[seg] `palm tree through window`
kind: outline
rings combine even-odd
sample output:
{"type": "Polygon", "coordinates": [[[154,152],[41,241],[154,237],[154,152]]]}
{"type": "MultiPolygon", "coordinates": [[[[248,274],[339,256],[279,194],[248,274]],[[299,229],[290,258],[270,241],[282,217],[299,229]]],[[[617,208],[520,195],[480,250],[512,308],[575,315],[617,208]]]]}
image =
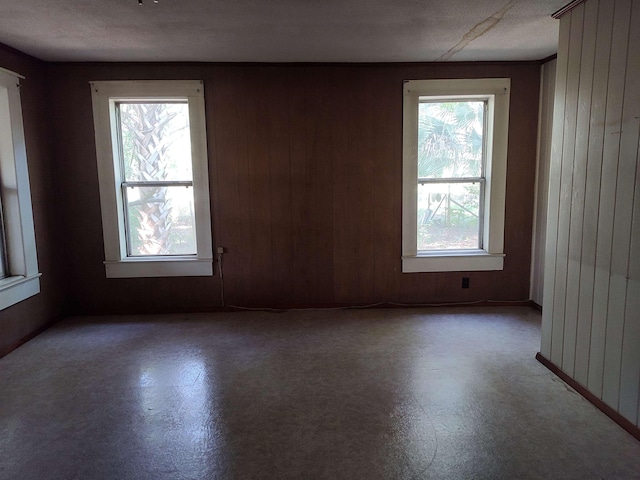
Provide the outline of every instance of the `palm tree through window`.
{"type": "Polygon", "coordinates": [[[193,182],[188,102],[146,102],[118,102],[117,108],[120,125],[119,144],[123,175],[122,189],[125,212],[127,251],[128,256],[196,255],[193,182]]]}
{"type": "Polygon", "coordinates": [[[482,212],[485,184],[485,143],[484,138],[487,104],[484,99],[435,99],[421,96],[418,107],[418,141],[417,250],[422,251],[482,249],[482,212]]]}

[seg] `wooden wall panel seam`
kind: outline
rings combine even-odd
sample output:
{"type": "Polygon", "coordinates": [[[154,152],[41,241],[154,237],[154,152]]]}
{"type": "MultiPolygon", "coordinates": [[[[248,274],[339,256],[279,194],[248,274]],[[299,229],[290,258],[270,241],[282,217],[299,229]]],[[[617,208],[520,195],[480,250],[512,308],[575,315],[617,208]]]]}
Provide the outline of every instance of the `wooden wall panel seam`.
{"type": "Polygon", "coordinates": [[[576,162],[579,181],[578,185],[579,189],[574,193],[575,207],[577,215],[572,215],[572,219],[570,239],[570,258],[577,258],[578,267],[572,280],[576,285],[576,292],[574,305],[576,321],[575,330],[575,343],[573,363],[573,375],[582,384],[586,384],[588,363],[588,350],[583,352],[590,343],[591,320],[583,317],[580,310],[581,300],[584,293],[583,284],[581,280],[584,269],[583,246],[585,219],[586,212],[585,207],[587,185],[588,155],[589,140],[591,133],[591,122],[593,91],[593,84],[597,31],[597,2],[587,2],[585,6],[584,13],[581,61],[581,78],[578,99],[578,108],[576,142],[576,162]]]}
{"type": "Polygon", "coordinates": [[[549,352],[542,352],[552,359],[556,338],[554,338],[555,324],[554,308],[556,291],[555,286],[557,262],[557,248],[559,215],[560,179],[562,172],[562,159],[564,139],[564,127],[569,45],[569,37],[571,21],[571,16],[567,16],[565,20],[561,21],[558,54],[556,70],[556,79],[553,121],[553,132],[551,146],[550,176],[548,199],[547,233],[545,253],[544,289],[543,294],[544,300],[542,325],[543,345],[548,344],[549,352]]]}
{"type": "Polygon", "coordinates": [[[585,8],[581,5],[571,13],[571,20],[569,38],[569,53],[568,57],[566,99],[564,122],[564,143],[562,149],[562,173],[560,179],[560,186],[558,232],[557,240],[555,297],[553,306],[554,316],[558,318],[557,333],[560,341],[556,351],[552,351],[552,360],[567,370],[572,370],[573,366],[569,366],[569,361],[572,357],[571,353],[567,354],[571,347],[570,342],[574,341],[570,335],[565,334],[566,330],[571,328],[571,319],[567,320],[567,292],[568,284],[570,228],[571,220],[571,203],[572,199],[575,156],[576,122],[578,107],[578,94],[580,83],[580,67],[583,13],[585,8]]]}
{"type": "MultiPolygon", "coordinates": [[[[602,99],[602,138],[597,142],[598,146],[597,156],[599,163],[596,210],[595,214],[594,251],[593,255],[594,271],[593,285],[594,294],[591,300],[592,331],[591,336],[588,377],[587,382],[588,388],[592,391],[598,391],[597,396],[601,397],[604,341],[606,329],[605,319],[595,314],[596,300],[596,282],[598,278],[597,264],[599,241],[599,226],[601,222],[601,208],[602,180],[604,168],[605,125],[608,106],[609,74],[612,47],[613,23],[613,4],[608,2],[599,2],[598,9],[598,36],[600,40],[596,46],[596,67],[598,63],[599,54],[604,57],[603,64],[596,73],[602,71],[602,92],[600,92],[602,99]],[[600,35],[602,29],[604,29],[605,38],[600,35]],[[594,327],[596,327],[596,335],[594,335],[594,327]],[[603,45],[604,49],[599,48],[603,45]],[[604,9],[600,8],[604,5],[604,9]]],[[[590,146],[590,152],[594,148],[590,146]]]]}
{"type": "Polygon", "coordinates": [[[592,4],[595,4],[596,13],[593,61],[593,70],[591,88],[589,131],[587,150],[587,169],[585,181],[585,203],[583,213],[581,261],[584,265],[587,246],[593,244],[593,252],[587,260],[592,262],[591,272],[582,268],[580,279],[581,285],[578,310],[578,316],[588,323],[587,343],[584,347],[586,355],[585,364],[585,374],[582,384],[588,386],[589,372],[591,361],[591,347],[593,336],[593,294],[595,278],[595,267],[596,233],[584,229],[589,222],[593,222],[595,216],[595,225],[597,223],[599,196],[599,181],[601,177],[602,157],[593,153],[592,140],[596,136],[594,127],[596,116],[594,110],[594,96],[597,89],[597,80],[596,69],[598,58],[598,42],[601,33],[599,28],[600,8],[600,1],[593,0],[592,4]],[[596,178],[598,182],[597,188],[588,181],[593,178],[592,169],[595,160],[598,174],[596,178]],[[589,199],[595,195],[593,207],[596,215],[589,215],[591,203],[589,199]],[[587,308],[586,314],[581,315],[582,308],[587,308]],[[589,288],[582,288],[586,282],[589,288]],[[595,192],[589,196],[590,191],[595,192]]]}
{"type": "Polygon", "coordinates": [[[532,251],[531,255],[532,259],[532,263],[530,275],[530,280],[529,298],[539,304],[543,304],[537,296],[537,287],[536,283],[537,277],[539,258],[539,254],[537,250],[539,246],[539,236],[542,229],[538,227],[538,223],[540,216],[539,207],[541,203],[539,196],[539,191],[541,187],[541,163],[545,161],[543,130],[543,113],[546,105],[545,96],[548,92],[545,83],[546,78],[545,73],[545,65],[543,64],[540,70],[540,78],[538,126],[537,131],[536,167],[535,172],[534,189],[535,193],[533,218],[532,225],[532,237],[533,239],[531,247],[532,251]]]}
{"type": "Polygon", "coordinates": [[[565,295],[565,325],[563,339],[563,369],[575,376],[575,362],[577,346],[578,320],[578,303],[574,300],[579,298],[579,281],[581,266],[581,262],[574,258],[581,256],[581,235],[577,238],[577,231],[583,220],[582,209],[580,203],[584,198],[584,193],[581,189],[581,177],[583,173],[581,151],[584,143],[580,138],[585,115],[581,110],[581,104],[584,100],[585,78],[585,70],[587,66],[585,59],[585,21],[586,9],[584,5],[574,11],[579,18],[580,32],[579,36],[580,50],[575,54],[579,56],[579,62],[576,70],[577,80],[576,93],[575,134],[573,144],[572,178],[569,189],[570,193],[568,208],[569,212],[567,248],[567,269],[565,295]]]}
{"type": "Polygon", "coordinates": [[[622,193],[623,199],[630,197],[630,201],[626,204],[629,208],[623,221],[627,222],[623,234],[626,261],[616,267],[624,269],[625,287],[625,304],[621,309],[622,321],[620,355],[620,364],[618,410],[629,418],[637,417],[638,400],[631,383],[622,380],[633,380],[634,369],[640,372],[640,349],[637,342],[640,341],[640,327],[637,312],[640,308],[638,297],[640,291],[632,292],[632,298],[628,293],[637,285],[631,275],[632,254],[634,230],[634,223],[637,224],[638,190],[638,148],[640,140],[640,96],[634,88],[640,74],[640,59],[637,55],[640,44],[640,29],[631,27],[640,23],[640,8],[631,3],[629,36],[627,41],[628,49],[627,53],[624,104],[621,138],[621,160],[628,171],[624,174],[627,191],[622,193]]]}
{"type": "Polygon", "coordinates": [[[615,42],[617,32],[616,25],[616,3],[606,5],[611,9],[612,23],[611,43],[609,45],[609,55],[604,137],[603,150],[603,164],[600,188],[599,219],[597,230],[596,273],[594,291],[594,317],[602,319],[602,352],[598,352],[600,364],[595,380],[598,385],[598,395],[601,399],[604,391],[604,377],[608,326],[607,315],[609,304],[609,290],[613,221],[618,155],[611,140],[611,127],[621,120],[621,99],[619,95],[620,86],[616,83],[617,79],[616,64],[614,54],[620,51],[615,42]]]}
{"type": "Polygon", "coordinates": [[[551,286],[545,285],[553,297],[553,307],[545,309],[541,353],[550,334],[549,362],[580,388],[585,384],[591,398],[612,414],[638,425],[640,421],[640,225],[640,100],[635,87],[640,75],[640,30],[640,9],[634,0],[618,0],[611,2],[589,0],[575,8],[561,20],[561,39],[559,51],[557,106],[562,112],[556,116],[564,123],[554,127],[554,155],[560,154],[561,163],[553,166],[549,198],[549,214],[557,207],[557,218],[549,217],[549,228],[557,227],[555,242],[549,240],[547,251],[556,255],[547,264],[551,286]],[[561,178],[553,180],[559,169],[561,178]]]}
{"type": "Polygon", "coordinates": [[[546,239],[546,225],[548,205],[548,192],[551,134],[553,110],[553,97],[555,77],[555,66],[557,62],[554,58],[540,67],[540,90],[536,169],[535,190],[535,204],[532,235],[532,265],[530,279],[530,298],[539,305],[543,305],[543,285],[546,239]]]}
{"type": "Polygon", "coordinates": [[[622,335],[621,328],[621,307],[624,303],[624,278],[613,274],[613,269],[620,255],[616,247],[620,240],[620,212],[622,196],[621,192],[627,179],[619,173],[624,165],[621,155],[621,128],[624,119],[625,91],[630,25],[631,0],[616,0],[616,14],[618,28],[614,29],[613,43],[618,47],[613,51],[614,72],[619,83],[616,89],[616,107],[619,111],[615,118],[615,131],[609,131],[609,138],[615,137],[611,144],[612,156],[616,161],[616,170],[613,182],[613,197],[612,226],[610,238],[611,243],[608,257],[609,265],[608,294],[606,315],[607,321],[603,375],[603,388],[602,397],[603,401],[617,409],[619,401],[619,390],[622,335]],[[624,5],[622,9],[617,9],[620,4],[624,5]]]}

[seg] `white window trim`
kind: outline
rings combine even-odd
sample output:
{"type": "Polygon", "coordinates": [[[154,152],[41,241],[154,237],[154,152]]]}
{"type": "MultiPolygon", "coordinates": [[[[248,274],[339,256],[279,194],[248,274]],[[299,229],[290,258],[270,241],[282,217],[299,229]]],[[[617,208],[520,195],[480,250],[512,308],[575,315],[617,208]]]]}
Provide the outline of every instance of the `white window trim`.
{"type": "Polygon", "coordinates": [[[19,80],[25,78],[0,67],[0,179],[2,183],[2,197],[7,255],[7,269],[11,276],[0,280],[0,309],[4,309],[39,293],[40,289],[40,274],[38,270],[36,246],[24,131],[19,85],[19,80]]]}
{"type": "Polygon", "coordinates": [[[147,81],[91,81],[93,109],[105,256],[105,269],[107,278],[183,276],[213,276],[213,265],[205,118],[204,89],[203,82],[198,80],[151,80],[147,81]],[[197,256],[127,257],[123,201],[120,186],[119,162],[115,162],[113,152],[119,152],[115,141],[116,121],[115,103],[119,101],[142,100],[184,99],[188,101],[191,139],[194,202],[197,256]]]}
{"type": "Polygon", "coordinates": [[[402,240],[402,273],[425,272],[502,270],[504,258],[504,220],[510,92],[510,78],[486,78],[476,79],[411,80],[404,83],[403,106],[403,217],[402,240]],[[422,252],[417,252],[417,219],[418,171],[417,152],[418,106],[420,96],[450,98],[475,96],[488,98],[488,118],[494,120],[487,122],[487,163],[485,167],[486,182],[485,191],[483,249],[422,252]]]}

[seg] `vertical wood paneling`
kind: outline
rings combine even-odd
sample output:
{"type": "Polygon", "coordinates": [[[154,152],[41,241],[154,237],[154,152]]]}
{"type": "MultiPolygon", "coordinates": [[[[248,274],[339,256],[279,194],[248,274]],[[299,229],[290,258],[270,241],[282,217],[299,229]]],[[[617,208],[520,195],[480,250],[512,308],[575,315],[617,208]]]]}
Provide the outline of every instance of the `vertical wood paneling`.
{"type": "MultiPolygon", "coordinates": [[[[402,147],[399,136],[389,135],[390,125],[394,125],[394,118],[401,114],[402,102],[402,82],[397,89],[385,98],[377,97],[375,101],[377,108],[373,126],[374,150],[378,156],[376,164],[376,177],[387,178],[388,182],[381,182],[374,178],[377,206],[374,210],[374,223],[376,227],[375,237],[379,245],[387,245],[392,254],[388,256],[378,255],[374,252],[375,272],[375,299],[385,297],[398,298],[397,280],[400,269],[400,263],[395,260],[401,256],[401,238],[396,234],[401,227],[401,218],[394,221],[387,220],[394,217],[394,212],[401,211],[401,196],[394,195],[394,185],[402,183],[402,170],[400,158],[396,157],[396,152],[401,151],[402,147]]],[[[382,88],[381,84],[378,89],[382,88]]]]}
{"type": "Polygon", "coordinates": [[[556,68],[557,62],[555,59],[543,64],[541,71],[540,107],[538,134],[538,157],[536,173],[536,206],[534,214],[534,236],[532,252],[531,298],[537,305],[543,305],[544,273],[547,218],[549,186],[549,173],[553,119],[553,108],[555,92],[556,68]]]}
{"type": "MultiPolygon", "coordinates": [[[[521,193],[523,198],[522,203],[517,205],[507,202],[505,209],[505,223],[521,223],[528,218],[532,218],[534,208],[535,186],[531,180],[535,180],[535,164],[533,170],[524,162],[517,161],[512,163],[512,167],[507,169],[507,196],[518,184],[523,189],[521,193]]],[[[518,275],[510,263],[517,258],[529,258],[529,266],[531,255],[531,238],[532,224],[527,229],[519,231],[511,230],[505,233],[505,242],[511,244],[505,260],[510,283],[517,287],[518,291],[529,292],[530,277],[518,275]]],[[[538,112],[539,104],[539,67],[536,72],[538,76],[532,76],[527,78],[512,76],[512,84],[517,84],[512,89],[512,102],[510,106],[517,111],[529,110],[538,112]],[[530,98],[519,93],[520,89],[529,84],[534,93],[530,98]]],[[[514,142],[510,135],[509,148],[516,159],[525,158],[532,152],[535,154],[537,147],[536,143],[537,137],[532,135],[514,142]]],[[[511,131],[523,131],[536,132],[538,127],[537,117],[513,115],[509,122],[511,131]]],[[[495,284],[488,284],[486,288],[486,298],[493,298],[497,293],[495,284]]],[[[458,286],[460,281],[458,276],[457,280],[458,286]]],[[[447,287],[450,292],[452,287],[447,287]]]]}
{"type": "MultiPolygon", "coordinates": [[[[233,97],[234,89],[233,85],[222,81],[215,88],[205,85],[205,92],[206,106],[209,111],[215,106],[220,115],[214,118],[214,122],[209,128],[209,137],[213,136],[214,141],[209,143],[209,149],[212,144],[216,151],[213,157],[216,179],[214,192],[221,201],[213,203],[215,214],[215,233],[218,245],[234,245],[239,251],[229,251],[224,259],[229,268],[229,274],[225,280],[230,288],[230,292],[238,292],[242,287],[241,277],[245,274],[243,258],[239,253],[243,247],[241,230],[236,223],[243,217],[240,210],[240,191],[237,182],[221,182],[220,178],[243,178],[237,168],[239,164],[236,137],[242,134],[244,128],[238,124],[237,105],[224,100],[233,97]],[[226,119],[224,126],[216,120],[226,119]]],[[[231,301],[238,301],[237,297],[231,301]]]]}
{"type": "Polygon", "coordinates": [[[581,269],[580,274],[580,293],[578,299],[578,336],[576,354],[576,380],[586,386],[589,382],[589,370],[592,341],[600,336],[604,339],[604,329],[601,333],[594,329],[594,324],[592,315],[593,303],[598,214],[600,194],[600,183],[602,168],[602,155],[604,136],[604,126],[609,63],[610,43],[612,32],[612,11],[600,6],[602,2],[593,1],[586,4],[587,11],[595,10],[597,15],[597,28],[594,35],[595,47],[595,57],[593,65],[593,81],[592,85],[589,129],[582,237],[581,269]]]}
{"type": "Polygon", "coordinates": [[[341,120],[332,122],[332,137],[335,148],[334,155],[333,181],[335,206],[333,210],[333,222],[336,227],[333,232],[333,254],[332,259],[334,267],[334,285],[333,298],[338,302],[345,302],[349,297],[350,286],[349,269],[349,261],[352,256],[352,252],[349,248],[350,244],[351,232],[353,228],[349,207],[349,194],[350,188],[349,165],[350,154],[349,147],[349,139],[350,135],[348,121],[351,111],[351,99],[350,90],[343,80],[340,75],[332,75],[331,81],[336,111],[336,119],[341,120]]]}
{"type": "Polygon", "coordinates": [[[353,201],[354,210],[353,214],[354,222],[358,227],[358,236],[354,240],[356,250],[351,269],[359,271],[357,301],[363,303],[374,303],[375,261],[371,261],[376,255],[376,244],[369,239],[375,238],[375,214],[372,205],[376,205],[376,167],[378,154],[375,150],[374,126],[377,98],[377,94],[382,86],[378,84],[379,79],[375,75],[370,81],[365,82],[354,93],[356,100],[355,113],[358,120],[354,125],[359,130],[359,135],[354,135],[358,140],[352,143],[354,156],[349,159],[350,164],[354,166],[353,186],[351,190],[354,194],[353,201]]]}
{"type": "MultiPolygon", "coordinates": [[[[233,234],[235,240],[231,243],[222,245],[233,246],[232,251],[224,257],[234,257],[239,269],[227,268],[225,273],[233,275],[234,281],[227,289],[228,300],[232,304],[245,304],[250,297],[253,285],[245,279],[254,278],[251,257],[243,252],[250,252],[252,233],[251,219],[249,213],[252,209],[253,199],[246,195],[250,188],[252,179],[250,149],[248,139],[248,113],[251,106],[249,97],[239,93],[251,87],[252,76],[244,70],[238,73],[236,82],[231,81],[235,88],[233,96],[227,97],[226,102],[236,106],[235,118],[237,123],[235,148],[238,160],[237,178],[231,177],[230,183],[235,184],[239,194],[239,203],[238,208],[242,207],[238,218],[233,219],[232,224],[235,228],[233,234]],[[230,99],[239,97],[236,102],[230,99]]],[[[220,161],[226,161],[223,157],[220,161]]]]}
{"type": "Polygon", "coordinates": [[[586,299],[584,309],[588,311],[587,302],[591,302],[591,316],[592,320],[587,387],[600,398],[602,385],[602,372],[604,361],[604,349],[606,330],[606,317],[602,312],[601,303],[596,304],[596,264],[601,210],[600,212],[601,185],[604,170],[603,165],[605,134],[605,125],[607,110],[607,94],[609,83],[611,44],[613,32],[613,17],[614,3],[600,1],[596,50],[596,60],[594,66],[594,80],[592,110],[592,125],[589,143],[589,161],[588,182],[585,211],[591,215],[585,217],[583,260],[583,277],[586,281],[584,288],[585,296],[591,289],[592,297],[586,299]],[[587,276],[593,269],[593,278],[587,276]]]}
{"type": "MultiPolygon", "coordinates": [[[[624,137],[625,153],[632,156],[635,154],[636,167],[630,252],[627,276],[629,280],[627,286],[624,331],[622,349],[622,358],[619,409],[620,413],[640,426],[640,298],[640,167],[640,137],[634,151],[625,149],[632,146],[632,142],[627,140],[634,130],[638,132],[639,115],[636,114],[627,124],[623,133],[624,137]]],[[[632,29],[629,45],[630,61],[627,79],[633,83],[639,77],[638,68],[638,58],[631,59],[631,52],[637,52],[640,47],[640,29],[632,29]]],[[[640,20],[640,8],[634,4],[631,25],[637,25],[640,20]]],[[[638,96],[631,100],[637,113],[640,108],[637,104],[638,96]]]]}
{"type": "MultiPolygon", "coordinates": [[[[627,291],[627,301],[625,313],[624,335],[622,342],[622,366],[620,374],[620,413],[640,427],[640,295],[640,169],[638,165],[640,161],[640,137],[635,151],[636,161],[636,168],[631,237],[627,291]]],[[[640,47],[637,29],[631,37],[629,52],[637,51],[640,47]]],[[[640,9],[634,5],[634,14],[631,21],[637,20],[640,15],[640,9]]],[[[634,120],[638,121],[637,115],[634,120]]]]}
{"type": "MultiPolygon", "coordinates": [[[[611,250],[609,256],[609,286],[607,310],[607,322],[603,376],[603,400],[614,408],[618,407],[620,380],[621,354],[625,298],[626,294],[626,273],[628,261],[629,235],[631,220],[631,205],[633,194],[633,184],[635,177],[635,158],[630,159],[622,156],[621,145],[621,134],[624,127],[625,103],[625,86],[631,7],[632,0],[616,0],[612,44],[611,72],[615,75],[615,82],[610,78],[610,85],[616,85],[617,91],[608,100],[615,109],[615,117],[611,117],[612,123],[606,127],[607,136],[610,140],[609,144],[605,144],[605,162],[607,158],[607,146],[610,150],[610,158],[618,167],[612,182],[613,209],[610,213],[612,220],[612,228],[607,240],[611,242],[611,250]]],[[[626,92],[637,94],[634,88],[626,92]]]]}
{"type": "MultiPolygon", "coordinates": [[[[310,304],[321,304],[325,298],[333,298],[333,262],[324,254],[332,251],[334,227],[332,219],[333,211],[336,206],[334,198],[333,171],[336,161],[332,132],[332,120],[335,114],[332,104],[332,83],[314,77],[308,93],[315,92],[310,100],[313,104],[309,127],[305,133],[305,142],[310,147],[309,166],[304,184],[310,195],[309,202],[309,215],[305,221],[308,226],[309,219],[314,219],[307,234],[309,238],[309,247],[306,252],[307,257],[315,255],[317,251],[322,260],[315,263],[309,272],[311,279],[311,288],[308,293],[310,304]]],[[[305,259],[300,258],[300,262],[309,263],[305,259]]]]}
{"type": "Polygon", "coordinates": [[[243,255],[248,255],[252,266],[252,277],[243,279],[252,287],[251,300],[244,299],[250,305],[261,305],[273,298],[273,256],[271,252],[272,242],[272,214],[270,185],[271,165],[270,158],[272,154],[269,149],[269,125],[271,121],[269,114],[269,100],[275,80],[269,75],[268,67],[261,67],[257,73],[261,81],[257,83],[255,87],[246,89],[247,99],[247,141],[249,148],[249,192],[245,192],[248,202],[242,204],[246,211],[242,213],[248,217],[251,225],[250,250],[243,255]]]}
{"type": "Polygon", "coordinates": [[[565,322],[565,338],[572,337],[574,342],[568,343],[564,358],[567,373],[572,372],[575,379],[583,385],[587,384],[589,347],[591,326],[591,316],[579,316],[579,302],[581,287],[583,231],[584,222],[588,149],[590,134],[590,125],[597,25],[598,2],[591,2],[584,5],[583,37],[577,122],[573,188],[572,195],[568,273],[567,280],[567,300],[566,317],[572,320],[565,322]]]}
{"type": "Polygon", "coordinates": [[[593,71],[593,50],[588,39],[595,34],[595,15],[592,22],[586,15],[586,5],[582,4],[575,10],[576,19],[581,25],[580,43],[581,45],[578,71],[577,106],[575,122],[574,155],[570,188],[570,210],[568,226],[567,265],[565,315],[565,321],[563,337],[563,356],[562,369],[572,375],[574,374],[575,364],[578,318],[578,306],[580,266],[584,195],[586,172],[586,150],[589,134],[589,120],[591,101],[591,94],[593,71]]]}
{"type": "Polygon", "coordinates": [[[557,359],[558,340],[553,335],[559,329],[556,325],[560,320],[554,313],[556,291],[555,287],[556,279],[558,233],[559,219],[560,188],[563,165],[564,121],[566,105],[569,40],[571,24],[571,16],[568,16],[560,25],[556,78],[553,123],[553,130],[550,171],[549,176],[548,217],[545,256],[544,287],[544,299],[542,319],[542,329],[541,352],[545,357],[557,364],[553,359],[554,344],[556,344],[555,355],[557,359]]]}
{"type": "Polygon", "coordinates": [[[291,129],[289,118],[287,82],[282,82],[278,70],[270,71],[268,84],[271,92],[268,98],[267,110],[268,114],[268,123],[262,127],[268,131],[269,171],[269,188],[271,219],[271,243],[270,254],[272,258],[277,259],[277,265],[272,265],[272,284],[271,295],[276,298],[287,298],[291,296],[293,288],[293,249],[291,203],[292,198],[291,175],[290,140],[291,129]]]}
{"type": "Polygon", "coordinates": [[[594,379],[593,389],[598,396],[602,398],[602,384],[606,350],[608,324],[607,315],[609,304],[609,290],[612,249],[619,150],[619,132],[622,115],[622,106],[624,86],[624,75],[626,56],[626,42],[628,35],[628,16],[626,20],[627,27],[622,35],[620,22],[626,22],[619,13],[623,11],[620,1],[610,5],[614,10],[614,16],[609,70],[603,153],[603,164],[601,180],[596,257],[596,267],[594,287],[593,317],[595,321],[602,321],[606,324],[604,336],[593,344],[590,369],[594,369],[588,380],[594,379]]]}
{"type": "MultiPolygon", "coordinates": [[[[557,197],[549,196],[549,212],[559,209],[556,242],[550,241],[548,251],[556,251],[556,260],[544,267],[554,270],[553,287],[547,286],[555,297],[551,323],[551,361],[607,404],[638,426],[640,411],[640,176],[639,160],[640,140],[640,96],[636,85],[640,76],[640,7],[634,0],[601,1],[587,0],[582,11],[575,9],[561,19],[561,32],[570,31],[569,42],[560,44],[559,59],[566,59],[567,67],[566,91],[562,92],[555,107],[564,105],[563,126],[554,126],[554,144],[562,143],[560,186],[555,187],[552,174],[551,188],[558,188],[560,193],[557,197]],[[580,54],[580,78],[576,85],[571,62],[580,54]],[[565,274],[565,231],[568,227],[568,262],[565,274]],[[583,30],[579,45],[575,31],[578,22],[583,30]],[[577,115],[572,119],[573,103],[577,97],[577,115]],[[568,190],[571,196],[570,206],[564,199],[568,190]],[[558,335],[562,335],[562,345],[558,347],[558,335]],[[569,226],[564,225],[568,210],[569,226]]],[[[541,351],[547,348],[547,339],[543,336],[541,351]]],[[[559,74],[558,86],[562,85],[559,74]]]]}
{"type": "Polygon", "coordinates": [[[361,239],[364,234],[364,225],[360,224],[359,219],[363,206],[363,197],[366,187],[357,181],[360,170],[358,163],[355,159],[359,159],[363,147],[357,139],[362,132],[362,125],[359,117],[364,113],[363,86],[363,79],[358,74],[353,81],[348,103],[349,109],[347,125],[348,137],[346,156],[341,160],[347,164],[347,173],[348,185],[345,206],[348,216],[347,222],[343,227],[348,232],[347,243],[337,247],[345,250],[348,254],[344,266],[343,274],[347,281],[348,293],[337,300],[341,302],[348,302],[350,297],[356,302],[362,302],[362,280],[370,266],[360,264],[359,245],[361,239]]]}
{"type": "MultiPolygon", "coordinates": [[[[627,299],[626,303],[624,333],[622,347],[622,361],[620,379],[620,389],[619,412],[640,427],[640,347],[640,318],[637,314],[640,310],[640,269],[637,265],[639,260],[634,260],[636,265],[630,273],[630,278],[627,285],[627,299]]],[[[640,202],[638,198],[640,194],[640,188],[636,188],[636,201],[634,207],[634,236],[631,253],[636,256],[631,258],[639,259],[640,254],[640,228],[638,224],[640,220],[640,202]]],[[[640,185],[640,176],[638,174],[636,186],[640,185]]]]}
{"type": "MultiPolygon", "coordinates": [[[[52,68],[56,101],[54,116],[75,119],[73,135],[62,128],[54,134],[63,140],[65,173],[82,172],[88,196],[95,194],[95,162],[88,161],[95,152],[80,139],[92,137],[90,94],[77,97],[90,79],[205,78],[215,245],[228,248],[224,258],[225,297],[228,304],[244,306],[306,306],[386,302],[428,303],[487,300],[524,300],[528,298],[537,111],[539,84],[539,64],[517,63],[374,65],[57,65],[52,68]],[[507,178],[507,206],[505,232],[505,270],[492,272],[401,274],[402,84],[406,78],[456,78],[511,77],[512,93],[507,178]],[[461,290],[461,276],[470,276],[472,288],[461,290]]],[[[131,310],[142,312],[193,310],[208,310],[220,304],[219,278],[104,280],[98,197],[90,198],[79,207],[70,194],[62,196],[64,207],[81,227],[69,241],[73,252],[73,272],[86,271],[72,289],[78,311],[100,313],[131,310]],[[150,301],[139,302],[141,294],[150,301]]],[[[72,191],[72,185],[62,185],[61,191],[72,191]]]]}
{"type": "Polygon", "coordinates": [[[575,341],[575,337],[565,339],[566,307],[566,299],[568,264],[569,230],[571,219],[571,204],[573,177],[573,166],[575,154],[576,122],[578,103],[578,94],[580,78],[580,67],[584,3],[574,9],[571,13],[567,74],[567,79],[564,121],[564,131],[562,151],[562,169],[560,181],[560,191],[558,209],[557,244],[556,249],[556,262],[555,295],[553,305],[554,318],[562,319],[562,321],[554,322],[551,361],[558,365],[564,366],[564,349],[568,346],[567,342],[575,341]]]}
{"type": "MultiPolygon", "coordinates": [[[[309,304],[312,290],[312,277],[306,257],[311,248],[311,239],[309,232],[311,225],[308,221],[310,214],[312,193],[309,188],[309,164],[314,161],[313,149],[313,143],[309,144],[308,137],[315,134],[314,114],[319,114],[316,100],[318,95],[308,95],[308,91],[301,89],[290,89],[289,96],[289,121],[291,131],[295,128],[298,134],[292,134],[289,140],[291,160],[291,203],[289,207],[292,219],[293,289],[293,296],[309,304]]],[[[292,82],[299,82],[301,73],[292,75],[292,82]]]]}
{"type": "MultiPolygon", "coordinates": [[[[611,312],[609,319],[611,327],[611,339],[620,350],[619,355],[613,355],[605,365],[605,385],[608,384],[607,374],[611,376],[612,390],[615,386],[615,380],[618,379],[619,411],[630,418],[637,415],[638,389],[632,379],[639,379],[638,356],[640,349],[640,335],[638,335],[638,309],[634,311],[633,307],[636,301],[632,296],[638,295],[637,286],[632,284],[632,264],[639,264],[638,256],[629,256],[633,244],[632,227],[634,216],[640,214],[635,208],[634,202],[638,189],[637,179],[638,165],[638,150],[640,130],[640,95],[636,84],[640,78],[640,27],[629,31],[623,116],[621,132],[618,188],[616,194],[616,210],[614,228],[613,248],[616,253],[612,259],[612,271],[611,293],[613,298],[623,298],[624,302],[611,312]]],[[[640,25],[640,6],[636,3],[631,5],[630,25],[640,25]]]]}
{"type": "MultiPolygon", "coordinates": [[[[627,299],[625,315],[625,324],[622,351],[622,360],[620,390],[619,412],[640,427],[640,347],[640,317],[638,313],[640,309],[640,269],[636,267],[634,274],[629,280],[627,288],[627,299]]],[[[632,253],[636,255],[636,260],[640,254],[640,228],[636,227],[634,233],[634,239],[632,253]]],[[[640,202],[635,202],[634,211],[640,210],[640,202]]],[[[636,185],[640,185],[640,176],[638,176],[636,185]]],[[[640,195],[640,191],[636,191],[636,198],[640,195]]]]}

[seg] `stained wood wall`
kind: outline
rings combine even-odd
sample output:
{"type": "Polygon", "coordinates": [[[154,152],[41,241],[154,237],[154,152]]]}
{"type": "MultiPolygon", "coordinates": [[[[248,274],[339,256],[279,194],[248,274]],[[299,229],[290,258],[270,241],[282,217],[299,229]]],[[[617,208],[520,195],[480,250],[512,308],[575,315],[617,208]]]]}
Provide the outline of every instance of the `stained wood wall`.
{"type": "Polygon", "coordinates": [[[116,79],[205,79],[211,195],[215,243],[228,249],[224,257],[225,298],[228,304],[251,306],[300,306],[387,302],[428,303],[486,300],[528,300],[529,286],[540,65],[533,63],[484,63],[480,64],[370,65],[151,65],[91,64],[52,65],[50,72],[55,129],[55,152],[64,207],[62,214],[68,228],[73,305],[78,313],[139,312],[210,309],[221,304],[219,278],[149,279],[108,279],[104,278],[102,240],[89,81],[116,79]],[[404,79],[510,77],[512,82],[505,238],[505,270],[497,272],[401,274],[402,127],[402,88],[404,79]],[[461,276],[470,277],[470,289],[461,290],[461,276]]]}
{"type": "Polygon", "coordinates": [[[0,45],[0,66],[25,76],[20,82],[21,101],[29,172],[39,271],[43,274],[40,281],[40,293],[15,305],[0,311],[0,357],[18,346],[21,342],[62,316],[65,309],[64,301],[66,290],[66,264],[64,256],[60,254],[64,244],[62,237],[64,232],[58,216],[59,206],[56,185],[50,181],[54,167],[51,161],[51,126],[48,120],[48,86],[46,82],[46,69],[44,63],[10,48],[0,45]]]}
{"type": "Polygon", "coordinates": [[[587,0],[561,18],[550,179],[541,354],[634,424],[638,425],[640,380],[640,171],[639,164],[640,102],[640,0],[587,0]]]}
{"type": "Polygon", "coordinates": [[[551,159],[551,145],[555,91],[556,69],[557,61],[554,59],[542,65],[541,72],[540,105],[540,110],[538,130],[538,156],[536,174],[536,193],[532,252],[531,299],[539,306],[543,305],[545,251],[547,221],[549,174],[551,159]]]}

